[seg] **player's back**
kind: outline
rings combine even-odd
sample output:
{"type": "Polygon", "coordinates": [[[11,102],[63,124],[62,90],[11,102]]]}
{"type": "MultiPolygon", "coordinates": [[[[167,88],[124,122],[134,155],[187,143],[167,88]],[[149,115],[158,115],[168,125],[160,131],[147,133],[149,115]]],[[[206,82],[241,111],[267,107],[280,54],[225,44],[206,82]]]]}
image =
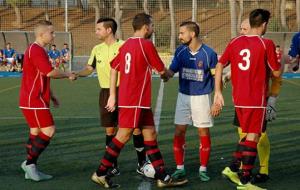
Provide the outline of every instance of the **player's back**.
{"type": "Polygon", "coordinates": [[[120,75],[119,96],[118,103],[119,107],[128,107],[151,108],[151,80],[152,68],[162,73],[164,69],[164,65],[159,56],[152,42],[146,39],[137,37],[132,37],[127,40],[119,50],[119,53],[114,59],[111,63],[111,67],[116,70],[120,71],[120,75]]]}
{"type": "Polygon", "coordinates": [[[231,63],[232,78],[233,88],[233,94],[234,102],[236,106],[257,107],[261,107],[265,106],[268,87],[268,83],[270,72],[268,64],[268,60],[272,62],[276,60],[275,48],[274,44],[271,40],[265,39],[255,35],[251,35],[247,36],[241,36],[236,38],[231,41],[230,46],[230,54],[229,58],[231,63]]]}
{"type": "Polygon", "coordinates": [[[151,42],[152,45],[152,42],[146,39],[142,38],[129,38],[123,45],[119,50],[118,60],[119,64],[118,69],[120,72],[120,83],[119,90],[120,94],[119,99],[119,107],[126,106],[150,107],[151,103],[151,76],[152,68],[150,64],[148,47],[151,42]]]}

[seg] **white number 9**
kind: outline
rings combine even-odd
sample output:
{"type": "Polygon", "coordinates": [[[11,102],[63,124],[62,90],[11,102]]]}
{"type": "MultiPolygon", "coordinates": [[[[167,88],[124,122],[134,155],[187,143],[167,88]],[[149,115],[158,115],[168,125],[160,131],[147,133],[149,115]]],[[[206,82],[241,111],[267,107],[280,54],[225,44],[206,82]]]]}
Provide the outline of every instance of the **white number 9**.
{"type": "Polygon", "coordinates": [[[244,49],[240,51],[240,55],[244,58],[243,59],[246,63],[244,66],[243,63],[238,63],[238,67],[242,70],[244,71],[249,69],[250,65],[250,53],[249,49],[244,49]]]}
{"type": "Polygon", "coordinates": [[[130,71],[131,58],[131,54],[130,53],[126,53],[125,58],[125,72],[127,75],[130,71]]]}

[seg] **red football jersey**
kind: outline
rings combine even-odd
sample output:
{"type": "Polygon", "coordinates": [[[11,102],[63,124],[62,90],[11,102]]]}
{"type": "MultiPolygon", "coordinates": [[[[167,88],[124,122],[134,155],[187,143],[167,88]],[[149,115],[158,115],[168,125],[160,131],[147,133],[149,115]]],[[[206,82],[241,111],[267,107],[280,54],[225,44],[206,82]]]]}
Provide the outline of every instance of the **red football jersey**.
{"type": "Polygon", "coordinates": [[[120,73],[120,81],[119,88],[118,105],[119,107],[134,108],[151,108],[151,80],[152,68],[160,72],[164,70],[164,65],[159,56],[152,42],[149,40],[142,38],[135,38],[131,37],[121,47],[117,56],[112,60],[111,65],[112,68],[118,70],[120,73]]]}
{"type": "Polygon", "coordinates": [[[52,69],[47,53],[44,48],[40,46],[36,43],[34,43],[29,46],[25,52],[24,57],[23,71],[20,92],[20,102],[19,107],[25,109],[49,109],[50,95],[50,78],[46,76],[52,69]]]}
{"type": "Polygon", "coordinates": [[[224,53],[218,61],[224,65],[231,64],[231,71],[232,89],[233,101],[236,107],[266,107],[266,99],[268,92],[268,83],[270,76],[270,70],[280,70],[281,65],[278,63],[274,45],[273,41],[268,39],[262,38],[256,35],[248,35],[244,36],[233,38],[226,48],[224,53]]]}

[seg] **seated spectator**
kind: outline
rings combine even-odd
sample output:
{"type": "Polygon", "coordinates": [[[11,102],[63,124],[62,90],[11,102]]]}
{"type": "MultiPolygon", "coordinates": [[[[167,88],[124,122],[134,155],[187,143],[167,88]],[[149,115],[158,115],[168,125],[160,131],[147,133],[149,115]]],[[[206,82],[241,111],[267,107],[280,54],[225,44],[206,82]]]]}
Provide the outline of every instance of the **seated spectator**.
{"type": "Polygon", "coordinates": [[[62,62],[65,63],[69,62],[70,58],[70,51],[67,43],[64,43],[64,46],[62,50],[61,49],[61,54],[62,62]]]}
{"type": "Polygon", "coordinates": [[[51,50],[48,51],[48,54],[50,62],[51,63],[53,67],[58,68],[60,64],[60,50],[59,52],[56,48],[56,46],[54,43],[51,47],[51,50]]]}
{"type": "Polygon", "coordinates": [[[0,50],[0,63],[2,67],[4,64],[4,58],[2,50],[0,50]]]}
{"type": "Polygon", "coordinates": [[[6,42],[6,47],[3,51],[3,56],[5,64],[7,68],[7,71],[11,72],[15,70],[16,62],[15,64],[16,52],[11,46],[11,44],[9,41],[7,44],[6,42]]]}

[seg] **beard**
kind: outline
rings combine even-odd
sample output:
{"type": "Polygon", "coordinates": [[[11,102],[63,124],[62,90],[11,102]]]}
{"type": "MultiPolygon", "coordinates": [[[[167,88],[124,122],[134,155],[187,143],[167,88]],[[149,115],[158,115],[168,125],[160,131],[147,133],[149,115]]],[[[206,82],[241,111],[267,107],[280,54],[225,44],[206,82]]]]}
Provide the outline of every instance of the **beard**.
{"type": "Polygon", "coordinates": [[[145,37],[147,39],[151,39],[153,32],[149,33],[147,33],[145,37]]]}
{"type": "Polygon", "coordinates": [[[190,42],[191,44],[192,38],[191,38],[187,41],[181,40],[181,42],[185,45],[189,46],[190,42]]]}

